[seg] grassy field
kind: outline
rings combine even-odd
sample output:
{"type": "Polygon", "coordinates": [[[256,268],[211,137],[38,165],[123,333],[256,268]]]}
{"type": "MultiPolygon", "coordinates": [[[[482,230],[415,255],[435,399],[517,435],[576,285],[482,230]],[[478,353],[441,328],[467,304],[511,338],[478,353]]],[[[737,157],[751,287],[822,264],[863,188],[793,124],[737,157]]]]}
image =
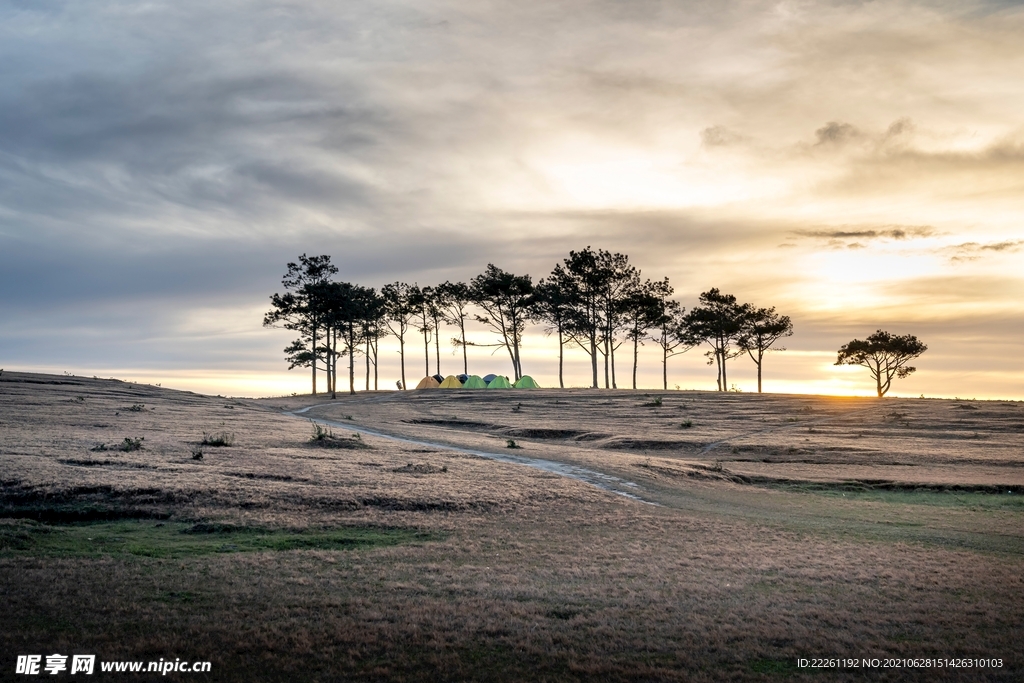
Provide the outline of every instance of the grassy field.
{"type": "Polygon", "coordinates": [[[211,674],[169,674],[165,678],[228,681],[523,681],[1022,680],[1024,674],[1024,407],[1022,403],[590,390],[390,392],[250,401],[205,396],[110,380],[4,372],[0,379],[0,680],[28,680],[14,673],[17,654],[90,653],[102,660],[208,659],[211,674]],[[1002,668],[804,670],[797,661],[818,658],[998,658],[1002,668]],[[522,458],[528,465],[493,460],[488,455],[522,458]]]}

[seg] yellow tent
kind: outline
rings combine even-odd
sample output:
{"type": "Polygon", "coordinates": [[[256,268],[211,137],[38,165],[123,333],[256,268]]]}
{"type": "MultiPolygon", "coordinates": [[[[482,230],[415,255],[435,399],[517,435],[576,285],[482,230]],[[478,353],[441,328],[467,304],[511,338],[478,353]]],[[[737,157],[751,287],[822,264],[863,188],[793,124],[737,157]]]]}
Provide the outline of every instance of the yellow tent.
{"type": "Polygon", "coordinates": [[[462,388],[462,383],[453,375],[448,375],[442,383],[440,383],[439,388],[451,389],[452,388],[462,388]]]}
{"type": "Polygon", "coordinates": [[[439,383],[433,377],[427,376],[422,379],[417,385],[414,389],[430,389],[439,387],[439,383]]]}

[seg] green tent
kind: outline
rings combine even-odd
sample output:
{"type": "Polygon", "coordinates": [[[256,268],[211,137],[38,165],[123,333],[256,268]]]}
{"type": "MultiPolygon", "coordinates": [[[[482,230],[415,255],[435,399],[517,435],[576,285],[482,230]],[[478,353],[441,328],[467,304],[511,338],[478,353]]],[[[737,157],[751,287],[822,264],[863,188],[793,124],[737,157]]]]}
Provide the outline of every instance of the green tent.
{"type": "Polygon", "coordinates": [[[514,388],[521,389],[535,389],[540,388],[538,384],[534,381],[532,377],[524,375],[514,384],[514,388]]]}
{"type": "Polygon", "coordinates": [[[466,379],[465,383],[463,384],[463,388],[472,389],[487,388],[487,385],[479,375],[473,375],[466,379]]]}
{"type": "Polygon", "coordinates": [[[487,386],[488,389],[511,389],[512,386],[505,377],[499,375],[494,378],[487,386]]]}

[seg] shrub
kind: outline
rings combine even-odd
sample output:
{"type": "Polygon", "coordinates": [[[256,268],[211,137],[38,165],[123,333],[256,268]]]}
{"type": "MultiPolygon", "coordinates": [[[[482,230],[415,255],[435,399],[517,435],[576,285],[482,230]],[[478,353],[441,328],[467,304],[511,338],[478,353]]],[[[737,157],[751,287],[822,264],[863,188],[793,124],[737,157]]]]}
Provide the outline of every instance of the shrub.
{"type": "Polygon", "coordinates": [[[134,439],[127,437],[125,437],[121,443],[117,445],[116,449],[125,452],[131,452],[143,449],[143,445],[144,437],[138,437],[134,439]]]}
{"type": "Polygon", "coordinates": [[[656,396],[649,402],[642,404],[646,407],[661,407],[663,403],[663,400],[661,396],[656,396]]]}
{"type": "Polygon", "coordinates": [[[204,433],[204,435],[200,445],[215,447],[229,447],[233,445],[234,441],[234,434],[230,434],[226,432],[216,433],[204,433]]]}
{"type": "Polygon", "coordinates": [[[521,448],[514,439],[507,439],[506,442],[506,447],[512,449],[517,449],[521,448]]]}
{"type": "Polygon", "coordinates": [[[687,420],[681,423],[681,428],[687,429],[692,428],[693,424],[692,420],[687,420]]]}

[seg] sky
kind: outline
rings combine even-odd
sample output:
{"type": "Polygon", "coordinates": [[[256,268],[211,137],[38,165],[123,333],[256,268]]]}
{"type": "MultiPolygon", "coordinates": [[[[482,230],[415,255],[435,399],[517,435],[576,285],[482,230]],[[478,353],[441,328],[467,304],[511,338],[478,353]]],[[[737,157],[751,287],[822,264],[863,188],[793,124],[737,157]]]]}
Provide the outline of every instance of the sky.
{"type": "MultiPolygon", "coordinates": [[[[591,246],[625,253],[647,278],[669,277],[684,307],[712,287],[791,316],[796,333],[765,361],[765,391],[872,395],[874,386],[865,369],[834,366],[838,347],[880,329],[917,336],[929,346],[910,378],[895,382],[892,395],[1024,399],[1024,53],[1024,5],[1006,2],[745,2],[566,1],[192,2],[0,0],[0,368],[119,378],[223,395],[256,396],[309,392],[307,371],[288,371],[282,351],[293,335],[261,326],[287,265],[301,254],[330,254],[344,280],[375,287],[399,280],[424,285],[472,278],[490,264],[540,279],[571,250],[591,246]]],[[[536,326],[527,332],[523,369],[544,386],[557,383],[557,344],[536,326]]],[[[716,372],[697,349],[669,361],[669,388],[714,389],[716,372]]],[[[661,388],[660,357],[652,344],[641,350],[640,386],[661,388]]],[[[512,374],[508,359],[475,348],[470,371],[512,374]]],[[[743,391],[757,390],[754,364],[740,357],[730,363],[730,382],[743,391]]],[[[567,356],[567,384],[589,384],[587,359],[578,349],[567,356]]],[[[393,339],[383,346],[382,389],[399,377],[393,339]]],[[[422,377],[423,347],[410,338],[409,377],[422,377]]],[[[459,356],[443,341],[442,372],[461,372],[459,356]]],[[[620,358],[620,386],[628,386],[629,357],[620,358]]],[[[470,339],[489,344],[494,336],[476,327],[470,339]]]]}

